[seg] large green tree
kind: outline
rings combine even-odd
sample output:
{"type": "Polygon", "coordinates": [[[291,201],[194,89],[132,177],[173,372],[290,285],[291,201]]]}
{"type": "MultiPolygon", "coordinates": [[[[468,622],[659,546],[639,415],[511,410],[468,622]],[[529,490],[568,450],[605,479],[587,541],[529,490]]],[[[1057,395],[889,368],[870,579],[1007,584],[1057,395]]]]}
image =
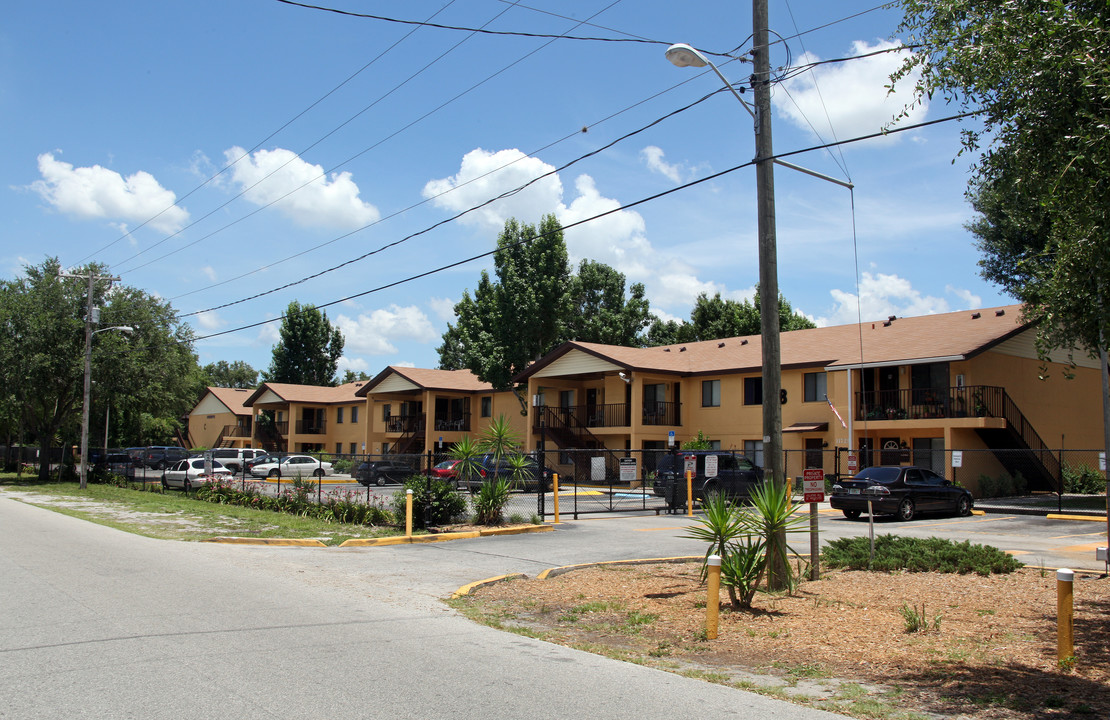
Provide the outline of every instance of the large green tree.
{"type": "Polygon", "coordinates": [[[904,20],[899,30],[906,42],[918,47],[895,78],[920,73],[915,101],[936,95],[980,114],[981,123],[964,131],[964,151],[978,152],[968,194],[980,216],[970,226],[983,252],[982,274],[1025,303],[1026,318],[1037,321],[1041,349],[1081,347],[1092,353],[1106,346],[1105,327],[1110,314],[1110,201],[1110,13],[1104,0],[903,0],[904,20]]]}
{"type": "MultiPolygon", "coordinates": [[[[57,443],[76,444],[80,426],[84,369],[84,345],[87,283],[78,279],[60,279],[58,259],[50,258],[39,265],[26,267],[24,276],[0,283],[0,383],[6,390],[0,401],[8,404],[7,415],[16,415],[24,431],[38,442],[44,458],[57,443]]],[[[192,349],[192,329],[178,320],[171,304],[127,285],[110,288],[107,281],[94,282],[94,306],[101,308],[98,327],[129,326],[134,330],[129,336],[116,331],[97,333],[92,344],[91,373],[90,445],[104,433],[102,419],[110,414],[114,441],[123,438],[132,442],[140,437],[143,414],[175,429],[180,427],[180,418],[192,407],[198,368],[192,349]]],[[[93,265],[75,269],[74,274],[89,272],[106,275],[104,266],[93,265]]],[[[40,478],[48,478],[48,463],[40,466],[40,478]]]]}
{"type": "MultiPolygon", "coordinates": [[[[746,300],[742,302],[722,298],[719,292],[710,298],[705,292],[699,295],[691,311],[689,321],[661,320],[657,318],[647,332],[645,344],[652,346],[668,345],[761,334],[761,303],[758,290],[753,301],[746,300]]],[[[785,331],[812,328],[816,325],[803,315],[794,312],[790,303],[780,295],[779,304],[780,330],[785,331]]]]}
{"type": "Polygon", "coordinates": [[[512,377],[566,338],[568,317],[571,307],[569,262],[561,228],[553,215],[546,215],[537,227],[508,220],[498,238],[498,248],[494,256],[496,281],[484,270],[472,297],[467,291],[455,306],[456,323],[449,326],[438,349],[441,369],[470,369],[477,377],[499,389],[509,389],[512,377]]]}
{"type": "Polygon", "coordinates": [[[244,361],[237,360],[229,362],[225,360],[221,360],[205,365],[202,369],[203,378],[206,386],[227,388],[252,389],[258,387],[259,372],[244,361]]]}
{"type": "Polygon", "coordinates": [[[567,339],[615,345],[634,346],[642,344],[642,333],[653,319],[643,283],[635,283],[627,287],[625,275],[606,264],[582,259],[577,272],[571,281],[569,314],[565,321],[567,339]]]}
{"type": "Polygon", "coordinates": [[[310,304],[302,305],[294,300],[288,306],[281,323],[279,342],[273,347],[271,364],[263,374],[264,381],[271,382],[326,386],[335,386],[339,360],[344,346],[344,339],[340,330],[332,326],[325,312],[310,304]]]}

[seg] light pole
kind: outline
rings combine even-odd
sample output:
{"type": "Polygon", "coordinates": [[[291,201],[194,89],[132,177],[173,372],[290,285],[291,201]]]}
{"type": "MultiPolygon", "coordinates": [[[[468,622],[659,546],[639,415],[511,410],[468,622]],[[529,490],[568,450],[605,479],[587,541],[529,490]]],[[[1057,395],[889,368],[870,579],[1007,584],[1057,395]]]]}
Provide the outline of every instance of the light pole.
{"type": "Polygon", "coordinates": [[[93,331],[91,326],[98,318],[98,313],[91,314],[86,324],[86,335],[84,365],[84,376],[82,422],[80,469],[80,480],[79,487],[84,490],[87,486],[88,433],[91,385],[91,357],[92,339],[95,334],[113,330],[118,330],[130,335],[134,329],[129,326],[112,326],[93,331]]]}
{"type": "MultiPolygon", "coordinates": [[[[783,483],[781,387],[781,362],[774,194],[769,79],[769,50],[767,46],[766,1],[762,5],[762,20],[755,18],[753,90],[755,94],[755,109],[749,106],[712,62],[687,43],[672,45],[666,52],[667,59],[678,67],[710,67],[752,116],[755,122],[757,185],[757,208],[762,367],[762,403],[764,463],[775,483],[783,483]]],[[[760,0],[755,1],[752,16],[759,16],[760,0]]]]}

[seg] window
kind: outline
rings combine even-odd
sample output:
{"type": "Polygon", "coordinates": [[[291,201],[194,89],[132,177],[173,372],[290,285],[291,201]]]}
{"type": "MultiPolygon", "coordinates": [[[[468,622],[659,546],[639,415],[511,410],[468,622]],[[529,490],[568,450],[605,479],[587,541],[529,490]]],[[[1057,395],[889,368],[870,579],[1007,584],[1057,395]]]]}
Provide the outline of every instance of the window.
{"type": "Polygon", "coordinates": [[[565,408],[571,408],[574,404],[574,390],[560,390],[560,407],[565,408]]]}
{"type": "Polygon", "coordinates": [[[487,418],[492,417],[492,397],[482,397],[481,400],[480,412],[482,418],[487,418]]]}
{"type": "Polygon", "coordinates": [[[825,372],[804,373],[804,402],[824,402],[827,394],[827,376],[825,372]]]}
{"type": "Polygon", "coordinates": [[[391,416],[391,404],[383,404],[383,420],[388,422],[391,416]]]}
{"type": "Polygon", "coordinates": [[[337,441],[336,446],[336,454],[338,455],[342,455],[342,443],[337,441]]]}
{"type": "Polygon", "coordinates": [[[744,449],[745,457],[757,466],[764,467],[764,463],[763,442],[754,440],[744,440],[744,449]]]}
{"type": "Polygon", "coordinates": [[[358,423],[359,408],[358,406],[351,406],[350,421],[352,423],[358,423]]]}
{"type": "Polygon", "coordinates": [[[343,419],[344,417],[344,407],[337,407],[337,413],[336,420],[337,424],[341,424],[345,421],[343,419]]]}
{"type": "Polygon", "coordinates": [[[349,443],[349,454],[351,455],[355,455],[357,451],[357,444],[353,442],[349,443]]]}
{"type": "Polygon", "coordinates": [[[721,402],[720,393],[720,380],[708,380],[702,382],[702,407],[719,407],[721,402]]]}
{"type": "Polygon", "coordinates": [[[762,376],[755,377],[748,377],[744,379],[744,405],[762,405],[762,376]]]}
{"type": "Polygon", "coordinates": [[[944,437],[937,438],[914,438],[912,442],[912,461],[913,465],[939,472],[945,471],[945,454],[944,437]]]}
{"type": "Polygon", "coordinates": [[[721,440],[711,440],[707,442],[709,442],[709,450],[720,451],[721,449],[721,440]]]}

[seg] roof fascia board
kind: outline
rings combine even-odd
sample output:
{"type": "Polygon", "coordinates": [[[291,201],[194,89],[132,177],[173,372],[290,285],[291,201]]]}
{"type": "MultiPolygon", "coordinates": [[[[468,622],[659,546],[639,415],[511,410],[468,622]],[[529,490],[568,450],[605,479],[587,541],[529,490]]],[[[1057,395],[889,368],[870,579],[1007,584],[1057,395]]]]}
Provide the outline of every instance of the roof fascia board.
{"type": "Polygon", "coordinates": [[[944,362],[954,362],[966,360],[968,356],[962,355],[954,355],[937,357],[874,362],[870,363],[838,364],[827,367],[828,371],[848,370],[857,369],[866,369],[905,365],[917,365],[944,362]]]}

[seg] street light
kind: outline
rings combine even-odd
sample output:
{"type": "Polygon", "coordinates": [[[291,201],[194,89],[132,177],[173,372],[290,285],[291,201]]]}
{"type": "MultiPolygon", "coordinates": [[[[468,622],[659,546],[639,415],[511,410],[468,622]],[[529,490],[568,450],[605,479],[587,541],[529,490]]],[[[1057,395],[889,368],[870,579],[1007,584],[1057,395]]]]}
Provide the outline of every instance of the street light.
{"type": "Polygon", "coordinates": [[[91,352],[93,335],[103,332],[117,330],[129,335],[133,332],[134,328],[130,326],[112,326],[93,331],[92,324],[98,317],[98,313],[95,313],[86,324],[86,334],[84,368],[83,400],[81,446],[80,469],[80,478],[79,487],[84,490],[87,486],[88,434],[90,398],[91,392],[91,352]]]}
{"type": "Polygon", "coordinates": [[[742,97],[711,61],[690,45],[683,43],[672,45],[666,52],[667,60],[679,67],[710,67],[755,120],[757,187],[757,210],[761,331],[763,400],[762,404],[764,461],[775,483],[783,483],[781,385],[781,360],[778,289],[770,103],[768,81],[770,70],[766,23],[766,4],[754,3],[753,15],[755,20],[753,89],[755,97],[754,110],[742,97]]]}

